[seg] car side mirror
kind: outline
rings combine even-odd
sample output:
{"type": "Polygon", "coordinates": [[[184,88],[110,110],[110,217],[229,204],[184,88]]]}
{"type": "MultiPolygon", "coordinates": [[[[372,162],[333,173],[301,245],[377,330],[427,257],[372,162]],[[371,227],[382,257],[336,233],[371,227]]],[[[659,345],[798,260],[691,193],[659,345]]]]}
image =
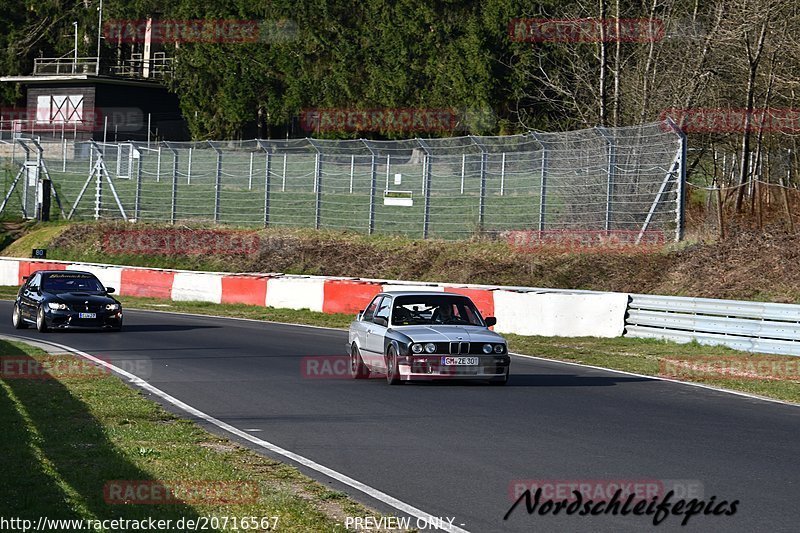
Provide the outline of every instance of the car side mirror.
{"type": "Polygon", "coordinates": [[[23,282],[27,281],[29,278],[29,276],[28,275],[24,275],[22,278],[23,282]]]}
{"type": "Polygon", "coordinates": [[[486,326],[489,327],[496,325],[497,321],[498,320],[494,317],[486,317],[485,320],[486,326]]]}
{"type": "Polygon", "coordinates": [[[356,321],[361,321],[363,316],[363,312],[359,312],[356,316],[356,321]]]}
{"type": "Polygon", "coordinates": [[[106,293],[110,294],[115,292],[115,289],[112,287],[106,287],[106,293]]]}
{"type": "Polygon", "coordinates": [[[374,323],[385,327],[388,327],[388,319],[383,317],[374,317],[373,320],[374,323]]]}

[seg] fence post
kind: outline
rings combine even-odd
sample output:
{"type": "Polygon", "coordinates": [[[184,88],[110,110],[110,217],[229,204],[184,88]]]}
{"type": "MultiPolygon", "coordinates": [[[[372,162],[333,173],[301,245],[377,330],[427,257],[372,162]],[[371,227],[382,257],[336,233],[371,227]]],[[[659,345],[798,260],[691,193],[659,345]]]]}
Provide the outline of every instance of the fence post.
{"type": "Polygon", "coordinates": [[[500,196],[504,195],[505,168],[506,166],[506,153],[504,152],[502,154],[501,165],[501,169],[500,192],[500,196]]]}
{"type": "Polygon", "coordinates": [[[351,155],[350,174],[349,190],[349,194],[352,194],[353,192],[354,169],[354,155],[351,155]]]}
{"type": "Polygon", "coordinates": [[[164,141],[164,145],[172,152],[173,156],[172,181],[171,188],[171,204],[170,223],[174,225],[176,223],[177,201],[178,168],[178,153],[168,142],[164,141]]]}
{"type": "Polygon", "coordinates": [[[480,192],[479,201],[478,224],[479,230],[483,231],[484,227],[485,217],[486,185],[487,152],[483,144],[477,140],[475,136],[470,135],[469,137],[476,146],[481,150],[480,173],[480,192]]]}
{"type": "Polygon", "coordinates": [[[160,144],[159,144],[158,148],[157,163],[156,182],[160,182],[161,159],[162,152],[162,148],[160,144]]]}
{"type": "MultiPolygon", "coordinates": [[[[270,224],[271,176],[271,154],[267,145],[262,140],[257,140],[258,146],[265,151],[265,167],[264,182],[265,186],[264,197],[264,207],[263,224],[265,228],[270,224]]],[[[253,153],[251,153],[251,162],[253,157],[253,153]]]]}
{"type": "Polygon", "coordinates": [[[270,189],[271,181],[270,177],[271,167],[271,154],[267,150],[266,154],[265,167],[265,185],[264,208],[264,226],[267,227],[270,222],[270,189]]]}
{"type": "Polygon", "coordinates": [[[389,190],[390,171],[391,159],[391,155],[387,153],[386,168],[386,184],[385,191],[389,190]]]}
{"type": "Polygon", "coordinates": [[[96,192],[95,199],[94,220],[100,220],[100,213],[102,205],[102,164],[104,164],[103,157],[102,153],[99,150],[97,156],[98,160],[96,180],[96,192]]]}
{"type": "Polygon", "coordinates": [[[188,151],[187,174],[187,185],[191,185],[192,159],[193,153],[193,147],[189,147],[188,151]]]}
{"type": "Polygon", "coordinates": [[[542,152],[540,172],[540,183],[539,206],[538,227],[538,231],[541,232],[545,230],[546,206],[547,180],[547,172],[548,160],[546,147],[540,136],[534,132],[531,132],[531,136],[537,141],[542,148],[542,152]]]}
{"type": "Polygon", "coordinates": [[[614,178],[616,171],[616,147],[614,138],[605,127],[598,126],[596,129],[604,139],[606,141],[608,157],[607,162],[606,210],[605,217],[604,228],[606,232],[611,231],[613,202],[614,178]]]}
{"type": "Polygon", "coordinates": [[[423,224],[423,228],[422,235],[423,239],[427,239],[429,235],[430,225],[431,173],[430,151],[428,145],[422,139],[418,138],[416,140],[423,150],[425,154],[423,158],[423,185],[424,201],[423,224]]]}
{"type": "Polygon", "coordinates": [[[134,218],[138,223],[140,216],[140,209],[142,181],[142,167],[144,155],[144,151],[139,151],[137,146],[134,144],[133,149],[138,151],[139,154],[137,167],[137,171],[135,193],[134,214],[134,218]]]}
{"type": "Polygon", "coordinates": [[[312,139],[308,138],[307,140],[316,151],[315,160],[314,182],[315,204],[315,229],[319,229],[321,225],[321,211],[322,193],[321,189],[322,181],[322,169],[321,152],[316,142],[312,139]]]}
{"type": "Polygon", "coordinates": [[[253,169],[254,155],[254,154],[251,150],[250,154],[249,169],[248,190],[252,190],[253,169]]]}
{"type": "Polygon", "coordinates": [[[463,195],[464,193],[465,175],[466,157],[466,153],[463,153],[462,156],[461,180],[460,185],[460,194],[463,195]]]}
{"type": "Polygon", "coordinates": [[[677,201],[678,203],[676,215],[676,233],[675,240],[679,241],[683,239],[685,226],[685,214],[684,210],[685,204],[685,191],[687,155],[687,136],[675,123],[670,120],[671,126],[679,137],[680,153],[680,169],[678,179],[677,201]]]}
{"type": "Polygon", "coordinates": [[[222,152],[218,148],[214,146],[212,142],[208,141],[209,146],[216,151],[216,166],[215,181],[214,220],[215,223],[219,223],[220,219],[220,206],[221,184],[222,160],[222,152]]]}
{"type": "Polygon", "coordinates": [[[361,140],[369,151],[371,155],[370,172],[370,184],[368,226],[368,234],[373,234],[375,226],[375,200],[377,184],[376,167],[376,157],[374,152],[366,140],[362,138],[361,140]]]}
{"type": "Polygon", "coordinates": [[[281,192],[285,192],[286,182],[287,160],[287,155],[288,154],[284,153],[283,158],[283,166],[282,181],[282,185],[281,192]]]}

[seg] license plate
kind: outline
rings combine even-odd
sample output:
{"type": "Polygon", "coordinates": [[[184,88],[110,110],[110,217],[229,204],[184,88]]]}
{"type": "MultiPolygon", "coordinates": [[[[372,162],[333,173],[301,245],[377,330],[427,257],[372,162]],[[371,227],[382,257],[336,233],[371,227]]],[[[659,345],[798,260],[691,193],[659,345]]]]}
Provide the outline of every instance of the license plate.
{"type": "Polygon", "coordinates": [[[79,313],[79,318],[84,319],[96,319],[96,313],[79,313]]]}
{"type": "Polygon", "coordinates": [[[447,366],[474,366],[479,364],[479,357],[442,357],[441,364],[447,366]]]}

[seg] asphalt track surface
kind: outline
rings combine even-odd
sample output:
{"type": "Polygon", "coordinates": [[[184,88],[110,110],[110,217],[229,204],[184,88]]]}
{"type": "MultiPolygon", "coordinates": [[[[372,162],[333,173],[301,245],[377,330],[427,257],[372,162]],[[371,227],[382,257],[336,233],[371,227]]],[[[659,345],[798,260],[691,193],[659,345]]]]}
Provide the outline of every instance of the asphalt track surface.
{"type": "MultiPolygon", "coordinates": [[[[152,385],[207,414],[364,483],[435,516],[455,518],[454,524],[471,532],[510,531],[798,531],[800,485],[800,407],[762,401],[694,387],[572,365],[513,357],[511,379],[505,388],[467,383],[426,383],[389,387],[384,380],[312,379],[305,375],[303,357],[345,354],[346,332],[278,324],[127,310],[125,330],[121,333],[16,331],[10,326],[11,302],[0,302],[1,333],[62,343],[134,370],[152,385]],[[625,481],[682,480],[707,501],[740,500],[734,516],[694,516],[684,528],[680,516],[669,516],[654,529],[652,516],[577,516],[528,514],[523,503],[506,520],[502,519],[512,504],[512,488],[518,480],[565,481],[625,481]]],[[[304,472],[386,513],[394,509],[302,467],[304,472]]]]}

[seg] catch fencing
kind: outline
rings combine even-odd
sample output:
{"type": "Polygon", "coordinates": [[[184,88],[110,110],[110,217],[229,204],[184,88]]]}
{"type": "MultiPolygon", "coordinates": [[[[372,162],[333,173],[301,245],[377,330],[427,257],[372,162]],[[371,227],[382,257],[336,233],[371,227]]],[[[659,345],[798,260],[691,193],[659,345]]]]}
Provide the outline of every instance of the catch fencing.
{"type": "Polygon", "coordinates": [[[36,211],[28,202],[35,197],[36,178],[49,177],[59,198],[52,206],[52,216],[76,219],[117,219],[183,223],[209,223],[249,226],[305,227],[450,239],[470,237],[477,234],[528,240],[556,239],[571,232],[591,232],[595,235],[632,235],[638,243],[644,235],[659,234],[666,240],[679,239],[682,235],[686,139],[670,121],[620,128],[597,128],[561,133],[538,133],[496,137],[473,136],[392,141],[311,139],[177,142],[154,143],[42,142],[24,138],[0,142],[0,163],[4,173],[3,214],[31,216],[36,211]]]}

